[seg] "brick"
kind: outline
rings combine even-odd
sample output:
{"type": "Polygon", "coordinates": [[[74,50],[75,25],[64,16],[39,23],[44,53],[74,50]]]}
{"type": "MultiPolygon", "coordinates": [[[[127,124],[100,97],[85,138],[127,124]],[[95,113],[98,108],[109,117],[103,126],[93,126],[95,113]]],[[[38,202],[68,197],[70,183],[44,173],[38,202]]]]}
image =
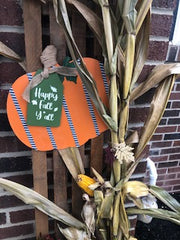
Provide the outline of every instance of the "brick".
{"type": "Polygon", "coordinates": [[[166,168],[171,167],[178,166],[178,161],[171,161],[173,162],[168,162],[160,163],[158,164],[158,168],[166,168]]]}
{"type": "MultiPolygon", "coordinates": [[[[168,62],[173,62],[176,60],[177,50],[178,52],[178,47],[176,46],[172,46],[169,48],[168,57],[168,62]]],[[[174,85],[172,90],[174,91],[174,85]]]]}
{"type": "Polygon", "coordinates": [[[149,75],[155,66],[156,65],[152,66],[154,65],[144,65],[144,66],[138,80],[138,83],[140,83],[146,80],[149,75]]]}
{"type": "Polygon", "coordinates": [[[174,90],[179,91],[180,91],[180,84],[176,84],[176,89],[174,90]]]}
{"type": "Polygon", "coordinates": [[[170,155],[170,160],[180,159],[180,154],[172,154],[174,155],[170,155]]]}
{"type": "Polygon", "coordinates": [[[6,110],[4,109],[6,109],[6,105],[8,93],[9,91],[8,90],[4,90],[0,89],[0,94],[1,98],[0,103],[0,109],[6,110]]]}
{"type": "Polygon", "coordinates": [[[33,186],[33,178],[32,174],[23,174],[25,175],[20,175],[12,176],[8,177],[8,179],[14,182],[16,182],[30,188],[34,187],[33,186]]]}
{"type": "Polygon", "coordinates": [[[158,181],[166,180],[169,179],[167,180],[171,179],[174,179],[176,176],[176,174],[167,174],[165,175],[159,175],[158,177],[158,181]]]}
{"type": "Polygon", "coordinates": [[[6,223],[6,213],[0,213],[0,225],[1,225],[6,223]]]}
{"type": "Polygon", "coordinates": [[[166,168],[162,169],[164,168],[160,169],[157,169],[157,173],[160,174],[167,174],[167,169],[166,168]]]}
{"type": "Polygon", "coordinates": [[[166,125],[167,123],[167,119],[161,119],[159,123],[159,125],[166,125]]]}
{"type": "Polygon", "coordinates": [[[160,181],[157,181],[156,185],[162,188],[164,188],[163,185],[164,187],[164,182],[160,181]]]}
{"type": "Polygon", "coordinates": [[[147,117],[149,110],[149,108],[148,107],[145,107],[141,108],[131,108],[130,111],[129,122],[132,123],[144,122],[147,117]]]}
{"type": "Polygon", "coordinates": [[[19,64],[15,62],[3,62],[1,63],[0,64],[0,70],[1,68],[0,75],[1,83],[14,83],[15,80],[22,75],[26,73],[25,72],[19,64]]]}
{"type": "Polygon", "coordinates": [[[130,224],[131,228],[135,227],[136,226],[137,218],[132,218],[134,219],[130,219],[130,224]]]}
{"type": "Polygon", "coordinates": [[[171,148],[163,149],[161,150],[161,154],[165,154],[178,153],[180,152],[180,148],[177,148],[173,147],[175,148],[171,148]]]}
{"type": "Polygon", "coordinates": [[[170,109],[171,108],[171,104],[170,100],[167,104],[166,109],[170,109]]]}
{"type": "Polygon", "coordinates": [[[5,172],[10,172],[25,171],[30,170],[32,169],[32,165],[31,158],[26,156],[22,156],[24,157],[17,157],[5,158],[1,158],[0,163],[0,173],[5,172]]]}
{"type": "Polygon", "coordinates": [[[158,134],[159,135],[154,134],[151,139],[151,141],[158,141],[162,140],[163,136],[164,135],[158,134]]]}
{"type": "Polygon", "coordinates": [[[178,185],[173,186],[173,191],[180,191],[180,184],[178,185]]]}
{"type": "Polygon", "coordinates": [[[173,91],[170,96],[170,100],[180,100],[180,94],[177,92],[174,93],[173,91]]]}
{"type": "Polygon", "coordinates": [[[173,101],[172,104],[172,108],[180,108],[180,101],[173,101]]]}
{"type": "Polygon", "coordinates": [[[21,57],[24,57],[25,55],[25,47],[24,38],[24,34],[17,33],[1,32],[0,33],[0,38],[2,42],[14,51],[21,57]]]}
{"type": "Polygon", "coordinates": [[[16,25],[21,26],[23,24],[22,13],[22,9],[20,5],[20,1],[5,0],[7,1],[0,0],[0,13],[1,11],[0,17],[0,21],[1,25],[16,25]]]}
{"type": "Polygon", "coordinates": [[[171,185],[171,186],[180,184],[180,179],[173,179],[175,180],[171,180],[165,181],[166,186],[167,185],[171,185]]]}
{"type": "Polygon", "coordinates": [[[150,156],[154,155],[152,156],[156,155],[159,155],[160,153],[160,151],[158,150],[150,150],[150,154],[149,152],[150,156]]]}
{"type": "Polygon", "coordinates": [[[176,130],[176,126],[165,126],[161,127],[163,126],[158,126],[157,130],[156,128],[156,133],[169,133],[177,131],[176,130]]]}
{"type": "Polygon", "coordinates": [[[171,167],[169,168],[168,169],[168,174],[171,173],[179,173],[180,171],[180,167],[171,167]]]}
{"type": "Polygon", "coordinates": [[[0,131],[12,131],[12,130],[7,117],[7,114],[3,113],[1,113],[0,116],[0,131]]]}
{"type": "Polygon", "coordinates": [[[156,163],[157,162],[164,162],[168,160],[168,155],[165,155],[161,156],[150,156],[151,160],[156,163]]]}
{"type": "Polygon", "coordinates": [[[168,48],[168,42],[158,41],[150,41],[149,47],[149,51],[147,59],[149,60],[160,61],[164,61],[166,58],[166,56],[168,48]]]}
{"type": "Polygon", "coordinates": [[[140,104],[144,104],[151,103],[152,100],[154,95],[154,88],[150,90],[135,100],[135,104],[139,105],[140,104]]]}
{"type": "Polygon", "coordinates": [[[0,208],[2,209],[14,207],[20,206],[24,206],[25,205],[21,200],[14,196],[1,196],[0,199],[0,208]]]}
{"type": "Polygon", "coordinates": [[[179,116],[179,110],[166,110],[163,115],[163,117],[174,117],[175,115],[175,117],[179,116]]]}
{"type": "Polygon", "coordinates": [[[180,51],[178,52],[177,61],[180,61],[180,51]]]}
{"type": "Polygon", "coordinates": [[[10,219],[11,223],[25,222],[26,221],[34,220],[34,209],[25,209],[27,210],[23,210],[10,212],[10,219]]]}
{"type": "Polygon", "coordinates": [[[162,142],[156,142],[152,143],[151,148],[159,148],[170,147],[172,143],[173,142],[167,141],[169,142],[165,141],[167,142],[164,141],[162,142]]]}
{"type": "Polygon", "coordinates": [[[171,9],[175,8],[176,4],[176,0],[153,0],[152,5],[154,7],[163,8],[167,8],[171,9]]]}
{"type": "MultiPolygon", "coordinates": [[[[172,186],[163,186],[163,189],[169,192],[173,191],[172,190],[172,186]]],[[[158,182],[157,186],[161,187],[158,182]]]]}
{"type": "Polygon", "coordinates": [[[180,148],[180,141],[174,141],[173,146],[179,146],[180,148]]]}
{"type": "Polygon", "coordinates": [[[165,134],[164,140],[173,140],[180,139],[180,133],[174,133],[170,134],[165,134]]]}
{"type": "Polygon", "coordinates": [[[140,173],[144,173],[146,170],[146,164],[148,164],[144,161],[145,162],[140,162],[136,168],[134,173],[136,174],[140,173]]]}
{"type": "Polygon", "coordinates": [[[2,228],[0,228],[0,239],[3,239],[15,237],[32,234],[34,231],[34,229],[33,224],[24,224],[22,225],[2,228]]]}
{"type": "Polygon", "coordinates": [[[152,14],[151,27],[151,35],[161,36],[168,37],[169,37],[171,28],[172,20],[172,16],[166,15],[164,15],[152,14]]]}
{"type": "Polygon", "coordinates": [[[15,136],[8,136],[6,137],[0,138],[0,152],[11,152],[26,151],[30,149],[25,145],[15,136]]]}

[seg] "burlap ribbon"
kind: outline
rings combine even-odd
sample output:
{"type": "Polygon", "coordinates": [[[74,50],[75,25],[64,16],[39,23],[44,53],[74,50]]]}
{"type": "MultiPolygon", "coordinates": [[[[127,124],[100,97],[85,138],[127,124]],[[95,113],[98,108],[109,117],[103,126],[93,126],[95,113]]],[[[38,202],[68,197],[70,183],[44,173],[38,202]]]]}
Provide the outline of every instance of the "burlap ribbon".
{"type": "Polygon", "coordinates": [[[44,66],[44,68],[42,72],[41,73],[34,76],[31,81],[25,89],[22,95],[23,99],[24,99],[28,102],[30,102],[30,90],[42,82],[44,79],[49,77],[49,74],[53,73],[57,73],[64,76],[77,76],[77,70],[74,68],[67,67],[61,66],[56,67],[57,61],[56,62],[57,49],[52,45],[50,45],[46,47],[42,53],[41,58],[40,56],[41,61],[44,66]]]}

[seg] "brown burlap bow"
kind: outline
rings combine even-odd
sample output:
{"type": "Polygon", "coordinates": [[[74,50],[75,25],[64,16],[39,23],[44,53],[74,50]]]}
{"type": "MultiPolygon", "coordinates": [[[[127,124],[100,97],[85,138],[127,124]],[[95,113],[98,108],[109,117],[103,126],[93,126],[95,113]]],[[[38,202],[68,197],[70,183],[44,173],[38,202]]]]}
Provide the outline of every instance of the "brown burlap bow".
{"type": "Polygon", "coordinates": [[[49,74],[53,73],[57,73],[64,76],[77,76],[77,70],[74,68],[62,66],[55,66],[57,63],[56,57],[57,53],[57,49],[52,45],[48,45],[44,50],[40,58],[43,65],[44,65],[44,69],[43,70],[40,74],[36,74],[32,79],[31,81],[25,89],[22,95],[23,98],[28,102],[30,102],[30,90],[42,82],[43,80],[44,79],[49,77],[49,74]]]}

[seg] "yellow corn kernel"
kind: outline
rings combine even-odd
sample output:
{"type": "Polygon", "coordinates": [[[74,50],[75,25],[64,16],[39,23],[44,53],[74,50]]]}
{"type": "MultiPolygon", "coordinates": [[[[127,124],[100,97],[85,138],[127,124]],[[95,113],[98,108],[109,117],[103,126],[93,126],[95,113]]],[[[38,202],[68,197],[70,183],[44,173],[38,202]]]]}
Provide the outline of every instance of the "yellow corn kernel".
{"type": "Polygon", "coordinates": [[[79,187],[83,189],[89,196],[93,196],[94,192],[89,188],[90,185],[95,183],[96,181],[92,178],[82,174],[79,174],[77,179],[77,183],[79,187]]]}

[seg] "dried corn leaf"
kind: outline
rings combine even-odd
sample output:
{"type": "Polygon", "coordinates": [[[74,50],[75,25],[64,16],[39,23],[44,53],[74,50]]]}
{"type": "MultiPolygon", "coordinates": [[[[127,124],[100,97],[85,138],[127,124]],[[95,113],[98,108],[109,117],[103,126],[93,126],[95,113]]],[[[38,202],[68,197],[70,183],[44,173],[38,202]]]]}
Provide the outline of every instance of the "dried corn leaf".
{"type": "Polygon", "coordinates": [[[180,74],[180,64],[178,63],[174,63],[172,64],[165,64],[159,65],[154,68],[149,76],[145,81],[140,84],[131,92],[130,101],[134,101],[136,99],[141,96],[149,90],[154,87],[167,77],[173,74],[180,74]]]}
{"type": "Polygon", "coordinates": [[[134,64],[133,77],[132,76],[131,89],[132,89],[140,74],[144,66],[145,61],[146,61],[148,49],[149,41],[150,23],[150,11],[149,11],[138,34],[136,38],[136,48],[134,64]]]}
{"type": "Polygon", "coordinates": [[[78,176],[78,174],[84,174],[85,172],[81,156],[78,148],[74,147],[69,147],[71,148],[62,149],[58,150],[67,168],[71,174],[74,179],[76,180],[78,176]]]}
{"type": "Polygon", "coordinates": [[[88,24],[95,34],[95,35],[101,46],[103,46],[103,42],[102,41],[104,33],[103,30],[103,24],[101,19],[96,15],[94,11],[93,11],[84,4],[76,0],[66,0],[67,3],[74,5],[74,6],[84,18],[87,22],[88,24]]]}
{"type": "Polygon", "coordinates": [[[139,142],[135,150],[135,158],[138,158],[151,138],[156,129],[163,114],[168,100],[175,80],[175,76],[173,75],[168,77],[163,81],[160,84],[157,88],[152,102],[151,105],[148,116],[144,124],[140,138],[139,142]]]}
{"type": "Polygon", "coordinates": [[[93,173],[97,179],[99,183],[103,184],[104,183],[104,179],[92,166],[91,168],[93,173]]]}
{"type": "Polygon", "coordinates": [[[9,191],[24,202],[24,203],[29,204],[30,204],[42,212],[59,221],[69,226],[72,226],[79,229],[85,229],[85,225],[81,222],[59,207],[49,200],[38,193],[20,184],[13,182],[12,181],[0,178],[0,186],[6,190],[9,191]]]}
{"type": "Polygon", "coordinates": [[[125,71],[124,75],[123,90],[123,98],[124,100],[127,99],[130,89],[130,87],[132,79],[133,69],[134,65],[135,47],[135,35],[131,34],[128,34],[127,37],[127,43],[125,57],[125,71]]]}
{"type": "Polygon", "coordinates": [[[89,95],[95,106],[100,115],[109,128],[113,130],[113,131],[117,131],[117,127],[116,124],[111,117],[107,114],[106,109],[98,93],[97,87],[95,82],[93,78],[87,69],[83,61],[82,57],[73,37],[71,28],[67,11],[65,1],[63,0],[53,0],[54,9],[57,22],[62,26],[64,31],[68,47],[72,58],[80,76],[80,77],[84,84],[87,90],[89,95]]]}
{"type": "Polygon", "coordinates": [[[120,193],[121,195],[120,202],[119,215],[120,213],[119,217],[120,215],[120,227],[125,237],[125,239],[129,239],[129,223],[125,207],[124,203],[125,199],[124,197],[126,197],[122,195],[122,193],[120,193]]]}
{"type": "Polygon", "coordinates": [[[137,1],[138,0],[127,0],[125,1],[124,1],[122,17],[124,21],[126,28],[126,29],[128,33],[131,33],[135,31],[135,25],[137,14],[137,12],[135,8],[137,1]]]}
{"type": "Polygon", "coordinates": [[[137,15],[136,24],[136,34],[138,33],[144,21],[144,18],[145,20],[147,14],[151,7],[152,1],[154,0],[147,0],[145,1],[140,1],[138,2],[139,6],[138,5],[139,10],[137,15]]]}
{"type": "Polygon", "coordinates": [[[137,131],[131,131],[128,135],[125,142],[126,142],[126,145],[129,145],[133,143],[138,143],[139,141],[139,136],[137,131]]]}
{"type": "Polygon", "coordinates": [[[120,198],[121,196],[119,192],[115,197],[115,200],[113,206],[114,204],[113,209],[114,207],[113,214],[113,225],[112,223],[113,231],[113,236],[117,236],[118,235],[120,220],[120,198]]]}
{"type": "Polygon", "coordinates": [[[18,62],[21,67],[25,70],[26,70],[26,68],[25,64],[19,55],[14,52],[13,50],[8,47],[3,43],[0,41],[0,55],[4,55],[3,56],[11,59],[18,62]]]}

